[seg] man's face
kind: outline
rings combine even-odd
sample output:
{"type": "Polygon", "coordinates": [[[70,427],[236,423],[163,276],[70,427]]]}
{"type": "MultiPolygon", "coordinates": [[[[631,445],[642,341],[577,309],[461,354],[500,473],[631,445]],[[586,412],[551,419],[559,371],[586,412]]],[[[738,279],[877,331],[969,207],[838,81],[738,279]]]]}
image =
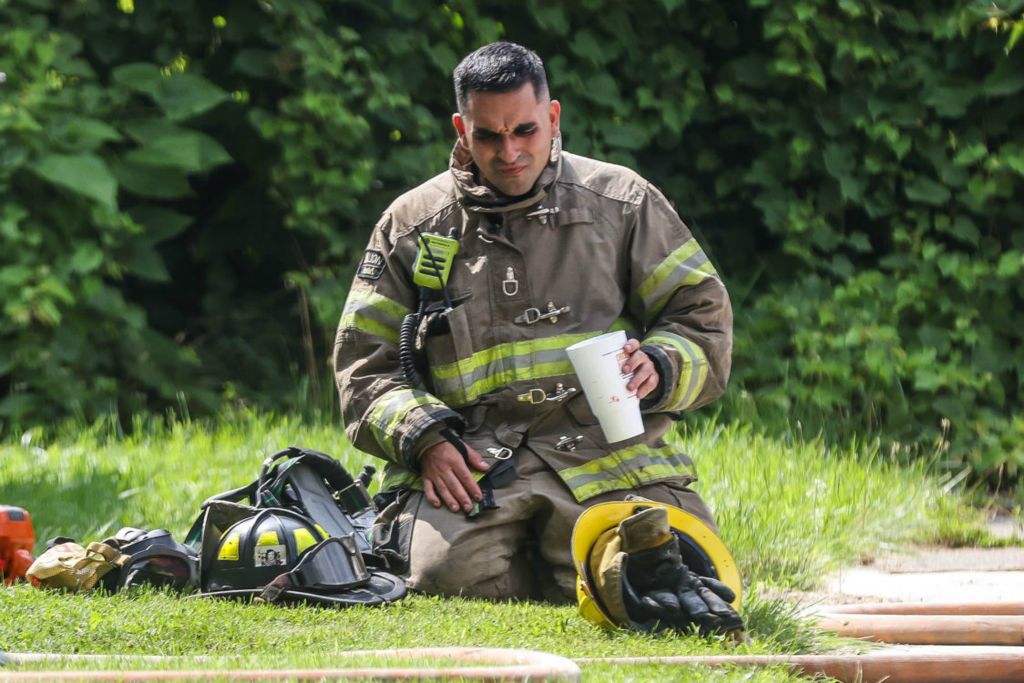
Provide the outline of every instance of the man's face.
{"type": "Polygon", "coordinates": [[[538,101],[532,83],[527,83],[518,90],[504,93],[470,91],[465,111],[453,115],[453,122],[462,144],[468,149],[486,184],[507,196],[521,196],[531,189],[549,160],[552,139],[559,131],[560,104],[545,95],[538,101]]]}

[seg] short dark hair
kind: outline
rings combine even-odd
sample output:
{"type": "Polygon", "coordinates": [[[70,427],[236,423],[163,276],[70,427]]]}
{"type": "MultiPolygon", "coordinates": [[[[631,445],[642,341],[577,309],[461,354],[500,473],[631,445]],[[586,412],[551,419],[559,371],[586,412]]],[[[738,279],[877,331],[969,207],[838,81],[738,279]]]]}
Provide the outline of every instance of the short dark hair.
{"type": "Polygon", "coordinates": [[[501,41],[486,45],[467,55],[454,70],[453,76],[456,100],[460,112],[466,109],[469,93],[474,91],[503,93],[517,90],[528,82],[533,85],[535,95],[539,98],[547,94],[548,90],[546,74],[542,60],[536,53],[515,43],[501,41]]]}

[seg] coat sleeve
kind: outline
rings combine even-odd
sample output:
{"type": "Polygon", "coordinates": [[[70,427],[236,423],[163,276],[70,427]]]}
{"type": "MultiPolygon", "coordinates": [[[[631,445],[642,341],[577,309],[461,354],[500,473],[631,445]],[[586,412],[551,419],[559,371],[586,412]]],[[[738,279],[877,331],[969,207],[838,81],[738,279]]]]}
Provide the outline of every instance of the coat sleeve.
{"type": "Polygon", "coordinates": [[[661,379],[659,393],[643,402],[644,412],[676,412],[697,408],[710,402],[724,393],[731,368],[732,336],[732,308],[725,286],[704,251],[660,191],[648,183],[636,212],[630,246],[631,262],[631,293],[629,305],[632,314],[641,321],[644,332],[642,347],[656,364],[661,379]]]}
{"type": "Polygon", "coordinates": [[[418,306],[418,293],[411,281],[411,263],[415,250],[415,241],[408,238],[405,253],[390,242],[390,219],[386,213],[375,228],[359,266],[342,313],[336,337],[333,357],[335,376],[347,436],[358,449],[412,471],[418,471],[418,456],[429,440],[440,441],[437,435],[442,427],[449,426],[461,433],[463,426],[462,417],[424,388],[410,385],[404,377],[399,360],[399,337],[402,320],[418,306]]]}

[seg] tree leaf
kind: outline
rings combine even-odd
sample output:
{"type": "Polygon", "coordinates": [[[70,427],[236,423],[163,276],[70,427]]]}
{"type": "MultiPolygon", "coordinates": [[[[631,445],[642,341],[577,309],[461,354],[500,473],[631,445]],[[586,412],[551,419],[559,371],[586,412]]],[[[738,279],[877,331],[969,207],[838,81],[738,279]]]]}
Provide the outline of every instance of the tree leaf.
{"type": "Polygon", "coordinates": [[[531,0],[530,5],[530,13],[541,27],[547,32],[560,36],[568,35],[570,28],[569,21],[564,7],[557,3],[552,3],[543,1],[531,0]]]}
{"type": "Polygon", "coordinates": [[[605,141],[612,146],[632,150],[640,149],[649,141],[651,129],[636,122],[631,121],[616,125],[605,127],[602,131],[605,141]]]}
{"type": "Polygon", "coordinates": [[[117,205],[116,197],[118,186],[117,181],[101,158],[91,154],[68,155],[48,154],[28,166],[32,171],[44,179],[63,188],[94,200],[111,209],[116,209],[117,205]]]}
{"type": "Polygon", "coordinates": [[[152,137],[147,138],[142,149],[129,151],[125,156],[126,161],[151,166],[177,168],[189,173],[203,172],[233,160],[220,143],[213,138],[197,131],[174,127],[168,127],[152,137]]]}
{"type": "Polygon", "coordinates": [[[192,191],[185,174],[176,169],[150,166],[122,161],[114,165],[113,170],[115,175],[123,188],[140,196],[161,199],[174,199],[190,196],[192,191]]]}
{"type": "Polygon", "coordinates": [[[968,106],[977,96],[978,88],[973,85],[945,85],[941,86],[935,86],[926,90],[923,99],[924,103],[933,108],[941,116],[952,118],[957,118],[963,116],[968,106]]]}
{"type": "Polygon", "coordinates": [[[148,281],[165,283],[170,281],[170,275],[162,257],[153,247],[146,244],[136,243],[123,262],[128,272],[140,278],[148,281]]]}
{"type": "Polygon", "coordinates": [[[1014,48],[1024,34],[1024,20],[1015,21],[1006,45],[1005,50],[1008,53],[1014,48]]]}
{"type": "Polygon", "coordinates": [[[144,241],[150,244],[156,244],[171,238],[183,232],[193,221],[193,217],[160,207],[149,204],[142,204],[127,211],[133,220],[145,229],[144,241]]]}
{"type": "Polygon", "coordinates": [[[575,33],[570,43],[570,47],[575,54],[586,59],[595,64],[601,65],[607,62],[609,51],[602,45],[600,40],[590,30],[584,29],[575,33]]]}
{"type": "Polygon", "coordinates": [[[1020,67],[1017,60],[1011,56],[1000,61],[995,70],[984,79],[981,89],[984,94],[990,97],[1003,97],[1013,95],[1024,89],[1024,71],[1020,67]]]}
{"type": "Polygon", "coordinates": [[[914,176],[905,186],[905,193],[907,197],[913,201],[926,203],[933,205],[939,205],[945,203],[950,197],[950,190],[943,185],[929,178],[922,176],[914,176]]]}
{"type": "Polygon", "coordinates": [[[104,257],[103,253],[94,243],[83,243],[76,246],[71,259],[70,266],[73,271],[78,273],[83,274],[93,271],[102,264],[104,257]]]}
{"type": "Polygon", "coordinates": [[[999,277],[1006,278],[1015,277],[1021,270],[1024,265],[1024,256],[1019,251],[1011,250],[1003,254],[997,266],[996,273],[999,277]]]}
{"type": "Polygon", "coordinates": [[[131,63],[116,67],[111,72],[111,81],[123,85],[137,91],[151,95],[155,95],[159,88],[159,84],[163,78],[159,68],[155,65],[150,63],[131,63]]]}
{"type": "Polygon", "coordinates": [[[93,151],[106,142],[122,140],[121,134],[113,127],[99,120],[85,117],[75,117],[66,123],[62,131],[66,142],[76,148],[83,151],[93,151]]]}
{"type": "Polygon", "coordinates": [[[585,93],[591,100],[610,107],[614,107],[620,103],[620,95],[617,84],[614,78],[607,73],[602,72],[586,78],[585,93]]]}
{"type": "Polygon", "coordinates": [[[850,146],[833,143],[828,143],[823,152],[823,161],[829,174],[839,181],[841,193],[845,199],[859,203],[863,198],[864,183],[853,175],[855,165],[853,157],[853,151],[850,146]]]}
{"type": "Polygon", "coordinates": [[[204,112],[227,99],[228,95],[225,91],[198,75],[186,73],[163,74],[156,65],[145,63],[132,63],[115,68],[110,75],[113,81],[150,96],[167,114],[173,120],[183,120],[204,112]]]}
{"type": "Polygon", "coordinates": [[[185,73],[186,74],[175,74],[161,81],[158,91],[154,94],[154,98],[172,120],[180,121],[205,112],[229,98],[227,93],[207,80],[197,75],[185,73]]]}
{"type": "Polygon", "coordinates": [[[257,78],[268,79],[274,77],[275,69],[273,63],[273,53],[268,50],[248,48],[242,48],[237,54],[234,61],[234,69],[245,75],[257,78]]]}

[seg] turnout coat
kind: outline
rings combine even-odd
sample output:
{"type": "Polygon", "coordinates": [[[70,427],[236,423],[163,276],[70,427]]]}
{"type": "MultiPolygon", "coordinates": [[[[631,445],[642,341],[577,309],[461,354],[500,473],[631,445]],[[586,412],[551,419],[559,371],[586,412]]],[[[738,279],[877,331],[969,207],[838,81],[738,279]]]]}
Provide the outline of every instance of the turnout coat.
{"type": "MultiPolygon", "coordinates": [[[[708,403],[723,393],[731,367],[732,313],[727,291],[705,253],[660,191],[630,169],[563,152],[554,156],[528,197],[507,199],[477,181],[469,154],[457,144],[448,170],[398,198],[376,224],[343,310],[336,338],[334,364],[347,436],[357,448],[387,461],[383,488],[419,487],[418,458],[424,449],[441,441],[440,429],[449,425],[491,463],[528,447],[556,471],[578,502],[602,493],[672,478],[692,480],[692,461],[662,439],[679,413],[708,403]],[[584,396],[564,348],[593,336],[620,328],[641,341],[660,373],[659,389],[641,403],[646,433],[626,441],[608,444],[584,396]],[[409,386],[399,364],[399,328],[405,316],[419,309],[420,289],[412,283],[418,231],[456,237],[460,243],[447,284],[453,308],[439,324],[439,310],[423,316],[416,337],[417,356],[424,362],[425,386],[409,386]]],[[[428,310],[443,308],[440,291],[425,290],[430,297],[428,310]]]]}

